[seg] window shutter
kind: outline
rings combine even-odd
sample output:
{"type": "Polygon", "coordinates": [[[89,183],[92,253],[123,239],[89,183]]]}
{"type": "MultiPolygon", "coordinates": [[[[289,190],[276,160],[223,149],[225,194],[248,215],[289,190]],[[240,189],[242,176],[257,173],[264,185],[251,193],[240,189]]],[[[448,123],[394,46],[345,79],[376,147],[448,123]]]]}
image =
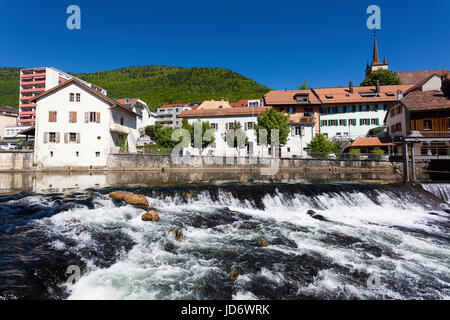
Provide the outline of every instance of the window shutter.
{"type": "Polygon", "coordinates": [[[73,119],[72,117],[73,123],[77,123],[77,112],[73,112],[73,119]]]}
{"type": "Polygon", "coordinates": [[[96,122],[99,123],[100,123],[100,112],[97,112],[96,115],[96,122]]]}
{"type": "Polygon", "coordinates": [[[49,111],[49,120],[47,121],[52,122],[52,113],[53,112],[49,111]]]}
{"type": "Polygon", "coordinates": [[[44,134],[44,143],[48,143],[49,138],[49,134],[50,133],[46,132],[44,134]]]}
{"type": "Polygon", "coordinates": [[[295,126],[291,126],[291,136],[295,136],[295,126]]]}
{"type": "Polygon", "coordinates": [[[376,125],[379,125],[379,119],[377,117],[376,121],[376,125]]]}
{"type": "Polygon", "coordinates": [[[328,126],[331,126],[331,120],[328,120],[328,126]]]}
{"type": "Polygon", "coordinates": [[[57,131],[55,135],[56,143],[60,143],[60,133],[58,132],[57,131]]]}
{"type": "Polygon", "coordinates": [[[69,133],[64,133],[64,143],[66,143],[67,145],[69,137],[69,133]]]}
{"type": "Polygon", "coordinates": [[[85,112],[85,123],[88,123],[89,121],[89,112],[85,112]]]}
{"type": "Polygon", "coordinates": [[[360,125],[363,125],[363,119],[360,119],[360,125]]]}
{"type": "Polygon", "coordinates": [[[78,145],[80,142],[80,133],[76,133],[76,141],[78,145]]]}
{"type": "Polygon", "coordinates": [[[54,122],[57,122],[57,111],[54,111],[54,122]]]}
{"type": "Polygon", "coordinates": [[[304,136],[305,134],[305,127],[303,126],[301,126],[301,136],[304,136]]]}
{"type": "Polygon", "coordinates": [[[347,126],[347,119],[344,119],[344,126],[347,126]]]}

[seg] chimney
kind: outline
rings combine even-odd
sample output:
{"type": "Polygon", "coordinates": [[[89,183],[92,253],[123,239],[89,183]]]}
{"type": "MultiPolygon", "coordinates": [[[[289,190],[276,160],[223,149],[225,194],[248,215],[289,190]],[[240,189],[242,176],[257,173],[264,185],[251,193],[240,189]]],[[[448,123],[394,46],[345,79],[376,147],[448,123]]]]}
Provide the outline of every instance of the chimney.
{"type": "Polygon", "coordinates": [[[380,82],[378,79],[376,82],[376,93],[379,93],[380,91],[380,82]]]}
{"type": "Polygon", "coordinates": [[[353,81],[349,81],[349,92],[352,93],[353,93],[353,81]]]}
{"type": "Polygon", "coordinates": [[[403,98],[403,94],[401,90],[397,90],[397,100],[399,101],[403,98]]]}

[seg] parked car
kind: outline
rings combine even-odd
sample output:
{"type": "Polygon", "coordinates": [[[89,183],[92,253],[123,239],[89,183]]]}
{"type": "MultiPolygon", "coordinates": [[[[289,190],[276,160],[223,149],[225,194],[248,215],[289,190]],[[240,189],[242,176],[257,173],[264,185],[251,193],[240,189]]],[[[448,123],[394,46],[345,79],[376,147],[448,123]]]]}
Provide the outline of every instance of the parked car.
{"type": "Polygon", "coordinates": [[[331,153],[330,154],[329,153],[327,157],[329,158],[327,159],[336,159],[336,154],[335,153],[331,153]]]}
{"type": "Polygon", "coordinates": [[[2,142],[0,142],[0,150],[6,151],[13,150],[17,149],[17,146],[10,143],[2,142]]]}

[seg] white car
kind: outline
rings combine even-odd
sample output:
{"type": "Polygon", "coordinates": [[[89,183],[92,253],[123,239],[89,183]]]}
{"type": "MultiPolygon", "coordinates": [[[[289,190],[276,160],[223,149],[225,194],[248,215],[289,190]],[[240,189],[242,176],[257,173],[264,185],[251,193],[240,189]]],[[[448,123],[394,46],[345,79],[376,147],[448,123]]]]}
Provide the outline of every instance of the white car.
{"type": "Polygon", "coordinates": [[[17,149],[17,146],[10,143],[0,142],[0,150],[6,151],[13,150],[17,149]]]}
{"type": "Polygon", "coordinates": [[[335,153],[331,153],[330,154],[329,153],[327,157],[329,158],[327,159],[336,159],[336,154],[335,153]]]}

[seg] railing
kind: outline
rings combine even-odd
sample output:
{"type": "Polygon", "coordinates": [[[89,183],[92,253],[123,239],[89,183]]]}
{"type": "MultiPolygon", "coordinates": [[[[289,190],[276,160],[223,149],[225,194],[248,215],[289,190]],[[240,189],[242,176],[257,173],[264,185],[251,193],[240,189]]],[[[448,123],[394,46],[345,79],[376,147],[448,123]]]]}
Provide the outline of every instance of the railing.
{"type": "Polygon", "coordinates": [[[390,155],[386,154],[368,153],[317,153],[310,152],[306,156],[298,157],[296,158],[304,158],[321,159],[344,160],[378,160],[389,161],[390,155]]]}

